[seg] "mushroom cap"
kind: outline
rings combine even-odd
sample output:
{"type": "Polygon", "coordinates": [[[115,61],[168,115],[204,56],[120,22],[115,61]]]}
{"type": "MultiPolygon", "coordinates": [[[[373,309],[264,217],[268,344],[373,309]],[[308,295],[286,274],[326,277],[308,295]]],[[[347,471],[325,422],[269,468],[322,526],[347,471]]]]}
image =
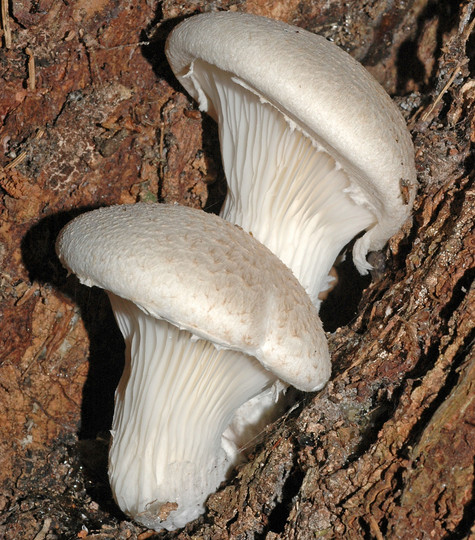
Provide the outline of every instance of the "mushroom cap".
{"type": "Polygon", "coordinates": [[[143,311],[211,342],[218,347],[241,351],[258,359],[264,367],[289,384],[306,391],[318,390],[326,383],[330,375],[330,361],[325,336],[316,309],[292,272],[271,252],[246,232],[214,215],[178,205],[150,204],[143,203],[98,209],[78,216],[62,230],[56,244],[57,253],[63,265],[78,276],[81,283],[102,288],[135,303],[143,311]]]}
{"type": "Polygon", "coordinates": [[[198,101],[200,109],[214,115],[214,109],[201,87],[199,70],[194,70],[195,61],[212,69],[218,68],[232,75],[234,81],[280,111],[290,124],[310,137],[317,148],[323,148],[346,170],[353,182],[351,197],[359,204],[367,205],[375,214],[378,221],[359,242],[357,255],[365,255],[368,250],[380,249],[391,235],[395,233],[410,214],[417,186],[412,142],[402,115],[381,86],[364,68],[347,53],[323,37],[285,23],[246,13],[223,12],[196,15],[179,24],[169,36],[166,47],[168,60],[177,78],[194,99],[198,101]]]}

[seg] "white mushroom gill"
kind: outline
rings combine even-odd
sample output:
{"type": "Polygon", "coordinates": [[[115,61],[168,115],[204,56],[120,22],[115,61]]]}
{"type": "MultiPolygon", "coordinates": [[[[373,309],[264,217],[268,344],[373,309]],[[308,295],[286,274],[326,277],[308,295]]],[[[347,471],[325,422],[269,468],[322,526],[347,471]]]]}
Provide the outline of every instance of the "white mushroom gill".
{"type": "MultiPolygon", "coordinates": [[[[361,194],[356,184],[352,183],[347,173],[324,148],[302,132],[291,120],[275,107],[251,91],[237,77],[197,59],[188,75],[199,80],[196,84],[206,95],[207,107],[212,107],[211,114],[218,119],[222,159],[228,185],[228,192],[220,216],[242,227],[270,249],[293,271],[308,293],[315,305],[319,305],[318,294],[327,288],[330,270],[342,248],[362,231],[376,224],[375,210],[361,194]]],[[[364,250],[355,253],[355,264],[362,273],[367,267],[364,250]]]]}
{"type": "Polygon", "coordinates": [[[256,359],[239,352],[217,348],[208,341],[193,338],[192,334],[147,314],[131,302],[109,293],[115,316],[126,343],[126,366],[117,390],[109,460],[109,476],[115,499],[122,510],[144,526],[158,530],[164,528],[171,530],[182,527],[202,513],[207,496],[217,488],[236,461],[240,450],[227,437],[223,444],[222,435],[240,406],[272,385],[277,378],[262,367],[256,359]]]}

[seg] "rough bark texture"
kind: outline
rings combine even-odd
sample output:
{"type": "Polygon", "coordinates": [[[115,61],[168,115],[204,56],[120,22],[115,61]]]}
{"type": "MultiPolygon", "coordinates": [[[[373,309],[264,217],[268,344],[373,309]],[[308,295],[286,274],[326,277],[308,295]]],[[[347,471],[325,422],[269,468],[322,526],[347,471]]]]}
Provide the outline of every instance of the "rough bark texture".
{"type": "Polygon", "coordinates": [[[180,532],[159,534],[159,538],[243,538],[290,539],[331,538],[473,538],[475,425],[473,332],[474,204],[471,144],[475,141],[473,58],[475,3],[373,0],[317,2],[249,0],[200,2],[167,0],[36,1],[20,0],[7,4],[2,22],[3,42],[0,51],[0,317],[0,538],[150,538],[152,534],[125,520],[110,498],[105,470],[107,431],[111,420],[113,392],[121,371],[122,344],[104,295],[67,279],[54,254],[56,232],[76,213],[92,207],[143,200],[175,201],[199,207],[207,204],[207,185],[216,178],[207,205],[217,208],[224,189],[215,127],[180,90],[166,64],[162,51],[167,32],[186,15],[205,10],[235,9],[279,18],[330,37],[364,64],[395,98],[405,115],[414,137],[420,186],[413,219],[374,259],[373,281],[351,281],[365,286],[356,312],[335,317],[348,302],[337,289],[323,311],[327,321],[335,373],[330,383],[320,394],[302,396],[297,408],[268,429],[234,479],[209,498],[207,514],[180,532]]]}

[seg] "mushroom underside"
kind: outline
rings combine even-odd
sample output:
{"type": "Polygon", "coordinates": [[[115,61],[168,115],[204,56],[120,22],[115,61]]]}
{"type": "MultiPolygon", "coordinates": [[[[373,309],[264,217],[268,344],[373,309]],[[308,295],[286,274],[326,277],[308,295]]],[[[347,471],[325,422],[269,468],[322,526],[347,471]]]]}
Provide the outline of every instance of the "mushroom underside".
{"type": "MultiPolygon", "coordinates": [[[[220,216],[242,227],[265,245],[291,269],[307,291],[315,305],[319,305],[318,294],[328,287],[330,269],[343,247],[362,231],[369,230],[376,225],[378,209],[371,205],[363,192],[323,146],[305,134],[299,126],[272,104],[264,100],[236,77],[201,60],[195,60],[188,74],[197,88],[201,109],[206,110],[218,121],[223,164],[228,184],[228,193],[220,216]]],[[[370,267],[366,260],[368,241],[364,236],[356,242],[354,262],[360,272],[365,273],[370,267]]]]}
{"type": "Polygon", "coordinates": [[[210,342],[196,338],[190,333],[145,313],[133,303],[109,293],[115,316],[126,343],[126,365],[116,393],[116,405],[111,433],[112,439],[109,456],[109,477],[115,500],[124,512],[143,525],[156,530],[180,528],[203,513],[205,501],[210,493],[214,492],[238,459],[240,448],[252,436],[261,416],[265,416],[283,387],[278,383],[276,377],[262,367],[256,359],[240,352],[217,348],[210,342]],[[254,417],[246,420],[246,414],[239,414],[239,408],[253,398],[254,417]],[[233,417],[237,417],[237,424],[233,428],[233,417]]]}

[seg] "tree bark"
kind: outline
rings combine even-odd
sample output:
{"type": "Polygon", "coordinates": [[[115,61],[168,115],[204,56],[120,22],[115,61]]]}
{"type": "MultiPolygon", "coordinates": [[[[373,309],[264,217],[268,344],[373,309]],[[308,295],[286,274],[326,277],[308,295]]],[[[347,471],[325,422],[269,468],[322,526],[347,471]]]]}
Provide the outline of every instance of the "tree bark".
{"type": "Polygon", "coordinates": [[[122,368],[123,346],[104,293],[84,288],[65,274],[53,251],[58,230],[77,213],[96,206],[157,200],[218,209],[224,190],[216,128],[211,120],[201,115],[173,78],[163,54],[164,40],[177,21],[198,11],[229,9],[254,12],[296,24],[329,37],[363,63],[397,101],[413,134],[420,185],[413,217],[381,253],[373,254],[374,271],[370,282],[343,268],[339,285],[323,309],[335,371],[329,384],[317,395],[301,395],[293,410],[265,431],[234,478],[209,498],[205,515],[179,532],[158,534],[157,538],[265,539],[356,538],[473,538],[475,429],[473,323],[474,219],[473,162],[475,82],[473,78],[475,3],[431,2],[427,0],[342,2],[245,0],[202,2],[115,0],[63,2],[59,0],[3,2],[0,54],[0,262],[0,537],[5,538],[148,538],[154,535],[129,522],[115,507],[108,488],[105,465],[114,391],[122,368]]]}

